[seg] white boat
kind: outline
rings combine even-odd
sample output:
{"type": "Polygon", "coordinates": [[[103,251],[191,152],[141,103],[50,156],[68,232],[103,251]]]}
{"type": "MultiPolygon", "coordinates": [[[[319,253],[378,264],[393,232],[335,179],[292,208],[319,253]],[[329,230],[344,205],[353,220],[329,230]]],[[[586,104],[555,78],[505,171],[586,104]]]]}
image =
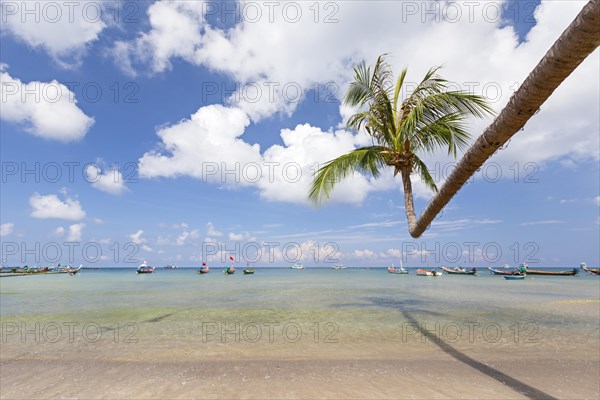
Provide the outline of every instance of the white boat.
{"type": "Polygon", "coordinates": [[[402,259],[401,257],[400,262],[401,266],[397,268],[393,266],[395,265],[393,263],[392,266],[387,268],[387,271],[391,273],[400,274],[407,274],[409,273],[408,270],[403,267],[403,264],[402,259]]]}
{"type": "Polygon", "coordinates": [[[299,263],[295,263],[294,265],[290,266],[290,269],[296,269],[300,270],[305,268],[304,267],[303,265],[299,263]]]}
{"type": "Polygon", "coordinates": [[[339,270],[344,269],[346,269],[346,267],[341,264],[337,264],[337,265],[331,267],[331,269],[339,270]]]}
{"type": "Polygon", "coordinates": [[[175,265],[172,265],[170,264],[163,267],[165,269],[175,269],[179,268],[175,265]]]}
{"type": "Polygon", "coordinates": [[[145,261],[138,267],[139,268],[135,271],[139,274],[153,273],[155,271],[155,267],[152,267],[148,265],[146,261],[145,261]]]}

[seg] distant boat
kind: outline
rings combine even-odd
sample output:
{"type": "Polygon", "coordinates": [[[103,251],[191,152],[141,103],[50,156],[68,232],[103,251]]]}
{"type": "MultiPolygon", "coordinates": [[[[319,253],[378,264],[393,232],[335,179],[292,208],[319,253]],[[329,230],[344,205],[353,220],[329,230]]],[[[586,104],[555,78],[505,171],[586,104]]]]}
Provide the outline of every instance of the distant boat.
{"type": "Polygon", "coordinates": [[[148,266],[146,261],[144,261],[138,268],[136,271],[139,274],[143,274],[152,273],[155,271],[155,267],[148,266]]]}
{"type": "Polygon", "coordinates": [[[69,268],[66,272],[71,276],[73,276],[77,274],[82,268],[82,264],[79,264],[81,265],[77,268],[69,268]]]}
{"type": "Polygon", "coordinates": [[[510,270],[511,267],[505,264],[502,268],[503,269],[495,269],[491,267],[488,267],[488,269],[492,275],[516,275],[520,273],[514,269],[510,270]]]}
{"type": "Polygon", "coordinates": [[[236,270],[235,269],[232,264],[232,266],[226,267],[223,274],[228,275],[234,274],[236,270]]]}
{"type": "Polygon", "coordinates": [[[246,268],[243,269],[243,272],[245,275],[254,274],[255,271],[254,268],[250,268],[250,266],[248,262],[246,264],[246,268]]]}
{"type": "Polygon", "coordinates": [[[600,275],[600,269],[594,269],[588,268],[586,263],[581,263],[580,266],[581,269],[585,271],[596,275],[600,275]]]}
{"type": "Polygon", "coordinates": [[[175,265],[170,265],[170,264],[163,267],[165,269],[175,269],[179,268],[175,265]]]}
{"type": "Polygon", "coordinates": [[[478,269],[474,268],[471,270],[466,270],[465,268],[459,267],[458,266],[453,268],[443,267],[439,267],[444,271],[449,274],[464,275],[475,275],[477,274],[477,270],[478,269]]]}
{"type": "Polygon", "coordinates": [[[304,266],[303,265],[299,263],[295,263],[294,265],[290,266],[290,269],[295,269],[300,270],[304,269],[304,266]]]}
{"type": "Polygon", "coordinates": [[[331,269],[339,270],[344,269],[346,269],[346,267],[340,264],[338,264],[336,265],[331,267],[331,269]]]}
{"type": "Polygon", "coordinates": [[[203,261],[202,266],[197,272],[199,274],[204,274],[209,272],[209,267],[203,261]]]}
{"type": "Polygon", "coordinates": [[[442,274],[442,272],[435,270],[429,270],[421,269],[417,269],[415,273],[419,276],[441,276],[442,274]]]}
{"type": "Polygon", "coordinates": [[[522,275],[516,274],[514,275],[508,275],[504,276],[504,279],[509,280],[521,280],[525,279],[525,275],[522,275]]]}
{"type": "Polygon", "coordinates": [[[389,273],[400,274],[408,274],[409,272],[408,270],[404,268],[402,264],[402,260],[400,260],[401,266],[397,268],[392,264],[392,266],[387,268],[387,270],[389,273]]]}
{"type": "Polygon", "coordinates": [[[534,275],[557,276],[573,276],[578,274],[579,270],[575,268],[571,269],[573,270],[557,271],[535,270],[530,269],[526,263],[522,263],[520,267],[522,270],[523,268],[526,270],[526,274],[530,275],[534,275]]]}

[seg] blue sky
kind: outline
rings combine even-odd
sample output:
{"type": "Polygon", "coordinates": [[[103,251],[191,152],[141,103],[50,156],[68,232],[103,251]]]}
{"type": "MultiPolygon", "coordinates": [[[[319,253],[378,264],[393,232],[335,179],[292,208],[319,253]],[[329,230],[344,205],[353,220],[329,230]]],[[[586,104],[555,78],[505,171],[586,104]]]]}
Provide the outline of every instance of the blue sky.
{"type": "MultiPolygon", "coordinates": [[[[274,22],[268,21],[265,4],[257,3],[263,17],[251,22],[248,7],[236,23],[230,16],[219,20],[213,13],[232,6],[214,2],[122,2],[118,19],[102,2],[77,3],[103,11],[102,19],[91,22],[74,12],[79,24],[66,19],[44,24],[43,1],[38,9],[43,23],[22,22],[20,3],[3,1],[2,64],[2,118],[0,123],[2,259],[7,265],[70,262],[101,266],[136,264],[139,258],[157,264],[199,265],[204,260],[218,265],[232,253],[237,261],[253,258],[260,247],[259,265],[286,266],[298,257],[308,266],[325,266],[338,261],[350,266],[386,266],[405,254],[407,266],[515,264],[526,258],[533,265],[574,267],[584,260],[590,265],[599,264],[598,52],[585,62],[506,149],[499,152],[455,198],[421,239],[411,239],[407,232],[400,184],[387,174],[379,183],[357,176],[346,182],[331,202],[317,209],[306,202],[306,187],[313,162],[322,163],[365,141],[361,133],[343,131],[349,111],[339,105],[350,78],[352,65],[387,52],[395,72],[406,65],[414,81],[432,64],[444,64],[443,76],[463,87],[503,89],[492,105],[499,111],[514,89],[585,3],[529,2],[499,4],[503,17],[490,17],[497,10],[481,5],[471,11],[461,2],[451,10],[442,3],[415,3],[416,9],[389,2],[317,2],[318,14],[302,2],[303,18],[292,24],[293,14],[274,14],[274,22]],[[212,165],[243,168],[259,164],[264,179],[219,179],[205,172],[212,165]],[[302,171],[299,182],[285,182],[282,167],[286,162],[302,171]],[[62,83],[63,98],[56,103],[45,88],[62,83]],[[269,100],[266,82],[293,90],[291,95],[276,90],[269,100]],[[107,176],[94,184],[82,174],[99,171],[107,176]],[[269,163],[278,162],[273,183],[266,177],[269,163]],[[257,86],[263,91],[256,102],[249,91],[257,86]],[[298,86],[305,93],[301,100],[292,93],[298,86]],[[76,242],[71,260],[66,242],[76,242]],[[324,25],[326,16],[338,22],[324,25]],[[237,87],[241,95],[230,98],[237,87]],[[38,171],[23,175],[25,169],[38,171]]],[[[431,169],[441,178],[449,160],[442,156],[427,159],[431,169]]],[[[416,208],[423,211],[430,194],[417,184],[416,208]]],[[[489,120],[471,122],[472,135],[478,135],[489,120]]]]}

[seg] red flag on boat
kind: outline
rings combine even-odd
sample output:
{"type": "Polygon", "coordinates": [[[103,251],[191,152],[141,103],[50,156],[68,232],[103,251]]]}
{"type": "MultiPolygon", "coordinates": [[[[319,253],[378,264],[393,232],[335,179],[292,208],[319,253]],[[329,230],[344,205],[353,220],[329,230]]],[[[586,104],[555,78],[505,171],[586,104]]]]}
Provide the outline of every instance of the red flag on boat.
{"type": "Polygon", "coordinates": [[[206,263],[204,262],[203,261],[202,266],[206,266],[206,263]]]}
{"type": "Polygon", "coordinates": [[[235,259],[231,256],[229,257],[231,261],[232,261],[235,259]]]}

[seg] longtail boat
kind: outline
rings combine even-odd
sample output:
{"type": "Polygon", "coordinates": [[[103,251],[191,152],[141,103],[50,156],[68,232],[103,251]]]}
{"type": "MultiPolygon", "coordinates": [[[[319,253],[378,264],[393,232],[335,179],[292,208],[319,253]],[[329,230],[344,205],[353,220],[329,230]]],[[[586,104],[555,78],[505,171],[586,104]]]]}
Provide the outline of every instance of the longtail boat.
{"type": "Polygon", "coordinates": [[[581,263],[580,266],[581,269],[585,271],[596,275],[600,275],[600,269],[596,269],[588,268],[586,263],[581,263]]]}
{"type": "Polygon", "coordinates": [[[544,271],[537,269],[529,269],[529,267],[526,263],[522,263],[519,268],[522,272],[524,268],[527,272],[527,275],[535,275],[558,276],[573,276],[578,274],[580,272],[576,267],[569,271],[544,271]]]}
{"type": "Polygon", "coordinates": [[[476,275],[477,273],[477,269],[475,268],[469,271],[464,268],[460,267],[450,268],[441,266],[443,267],[439,267],[444,271],[449,274],[464,275],[476,275]]]}
{"type": "Polygon", "coordinates": [[[510,269],[509,270],[510,266],[506,265],[501,268],[503,269],[495,269],[491,267],[488,267],[488,269],[492,275],[515,275],[519,273],[519,272],[514,269],[510,269]]]}

